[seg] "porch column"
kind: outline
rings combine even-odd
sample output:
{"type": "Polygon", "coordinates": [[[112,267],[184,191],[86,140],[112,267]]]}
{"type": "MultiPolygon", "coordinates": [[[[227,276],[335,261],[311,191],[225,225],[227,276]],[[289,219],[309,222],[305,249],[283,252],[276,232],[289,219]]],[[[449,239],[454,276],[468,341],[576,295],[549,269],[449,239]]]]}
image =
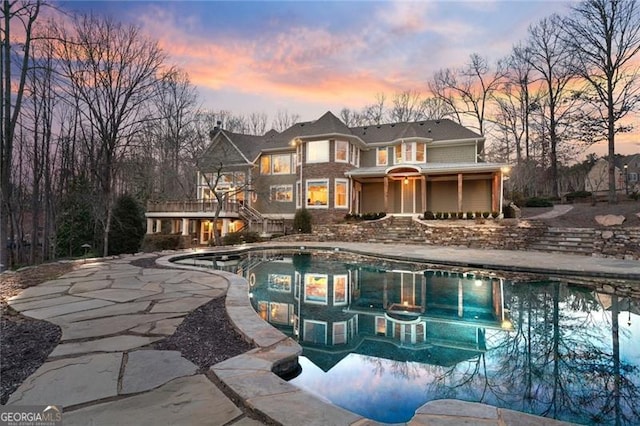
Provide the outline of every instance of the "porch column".
{"type": "Polygon", "coordinates": [[[162,229],[162,223],[161,219],[157,219],[155,220],[156,224],[156,227],[155,232],[157,233],[161,233],[162,229]]]}
{"type": "Polygon", "coordinates": [[[224,218],[222,221],[221,236],[223,236],[227,235],[228,228],[229,224],[229,219],[224,218]]]}
{"type": "Polygon", "coordinates": [[[501,194],[499,194],[500,190],[500,177],[499,173],[493,173],[492,184],[492,194],[491,211],[499,211],[499,206],[501,194]]]}
{"type": "Polygon", "coordinates": [[[153,223],[154,223],[153,219],[149,218],[147,218],[146,223],[146,234],[152,234],[153,232],[153,223]]]}
{"type": "Polygon", "coordinates": [[[457,191],[458,195],[458,212],[462,212],[463,210],[463,174],[460,173],[457,175],[458,179],[458,187],[457,191]]]}
{"type": "Polygon", "coordinates": [[[389,213],[388,204],[388,178],[386,175],[384,178],[384,206],[385,212],[389,213]]]}
{"type": "Polygon", "coordinates": [[[427,209],[427,190],[426,186],[427,186],[426,176],[423,175],[420,177],[421,181],[422,209],[422,213],[424,213],[427,209]]]}
{"type": "Polygon", "coordinates": [[[182,235],[185,236],[189,235],[189,219],[185,218],[183,218],[182,221],[182,235]]]}

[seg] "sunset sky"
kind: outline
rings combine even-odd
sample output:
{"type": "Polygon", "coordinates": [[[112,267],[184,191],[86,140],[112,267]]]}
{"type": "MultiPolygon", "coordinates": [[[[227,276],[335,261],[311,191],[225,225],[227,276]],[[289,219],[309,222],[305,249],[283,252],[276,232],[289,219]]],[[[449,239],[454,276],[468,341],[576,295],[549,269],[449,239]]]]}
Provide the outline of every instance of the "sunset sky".
{"type": "MultiPolygon", "coordinates": [[[[332,1],[318,2],[296,1],[221,2],[217,1],[63,1],[58,3],[65,10],[108,15],[119,20],[138,25],[168,53],[171,62],[187,71],[198,91],[203,106],[212,110],[226,109],[239,114],[264,111],[272,119],[279,109],[299,114],[302,120],[313,120],[329,109],[337,115],[343,107],[358,109],[374,101],[376,94],[383,92],[389,95],[408,89],[426,92],[428,79],[440,68],[461,66],[474,51],[494,61],[507,55],[514,43],[525,39],[528,26],[553,13],[566,14],[569,3],[546,1],[433,1],[407,2],[332,1]]],[[[640,152],[639,137],[624,135],[617,151],[627,153],[640,152]]],[[[607,150],[597,146],[596,152],[602,154],[607,150]]]]}

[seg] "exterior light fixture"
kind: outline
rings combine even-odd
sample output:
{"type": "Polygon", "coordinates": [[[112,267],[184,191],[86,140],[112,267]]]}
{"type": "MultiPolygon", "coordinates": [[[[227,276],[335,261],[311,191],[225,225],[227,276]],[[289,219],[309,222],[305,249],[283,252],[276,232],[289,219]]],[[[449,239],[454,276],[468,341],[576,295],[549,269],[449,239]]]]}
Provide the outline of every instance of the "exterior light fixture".
{"type": "Polygon", "coordinates": [[[404,180],[404,184],[407,185],[408,185],[409,181],[407,177],[405,177],[404,180]]]}

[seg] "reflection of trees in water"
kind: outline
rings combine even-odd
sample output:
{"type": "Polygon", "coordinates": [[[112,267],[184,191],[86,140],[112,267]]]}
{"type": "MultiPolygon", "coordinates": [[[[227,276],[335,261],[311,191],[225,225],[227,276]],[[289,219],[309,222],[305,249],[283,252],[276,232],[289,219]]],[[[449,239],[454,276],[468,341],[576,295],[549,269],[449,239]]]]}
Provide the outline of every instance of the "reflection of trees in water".
{"type": "Polygon", "coordinates": [[[617,296],[611,296],[610,308],[602,306],[591,292],[570,289],[557,283],[512,286],[504,297],[511,309],[511,318],[517,326],[515,332],[509,334],[503,332],[487,333],[489,353],[451,368],[440,368],[427,393],[437,392],[439,397],[451,397],[482,402],[556,418],[593,423],[620,424],[637,424],[640,420],[639,407],[638,366],[625,363],[620,359],[618,314],[620,304],[617,296]],[[602,312],[609,323],[602,321],[602,312]]]}
{"type": "Polygon", "coordinates": [[[427,373],[432,366],[425,364],[415,362],[395,361],[372,356],[366,356],[362,355],[362,360],[370,365],[375,376],[380,377],[387,375],[408,381],[420,378],[426,370],[427,373]]]}

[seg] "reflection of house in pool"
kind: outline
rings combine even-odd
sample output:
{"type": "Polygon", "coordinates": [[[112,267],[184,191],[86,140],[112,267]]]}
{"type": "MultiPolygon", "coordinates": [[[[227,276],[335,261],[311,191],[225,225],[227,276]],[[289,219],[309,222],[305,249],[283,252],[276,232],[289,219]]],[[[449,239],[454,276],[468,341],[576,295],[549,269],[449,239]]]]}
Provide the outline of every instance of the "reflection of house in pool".
{"type": "Polygon", "coordinates": [[[447,366],[476,357],[488,350],[485,335],[487,329],[512,331],[503,300],[503,281],[463,274],[434,271],[385,270],[352,264],[305,259],[294,255],[275,262],[260,263],[246,272],[252,288],[252,304],[261,317],[299,341],[304,349],[304,355],[326,371],[351,352],[401,361],[411,361],[447,366]]]}

